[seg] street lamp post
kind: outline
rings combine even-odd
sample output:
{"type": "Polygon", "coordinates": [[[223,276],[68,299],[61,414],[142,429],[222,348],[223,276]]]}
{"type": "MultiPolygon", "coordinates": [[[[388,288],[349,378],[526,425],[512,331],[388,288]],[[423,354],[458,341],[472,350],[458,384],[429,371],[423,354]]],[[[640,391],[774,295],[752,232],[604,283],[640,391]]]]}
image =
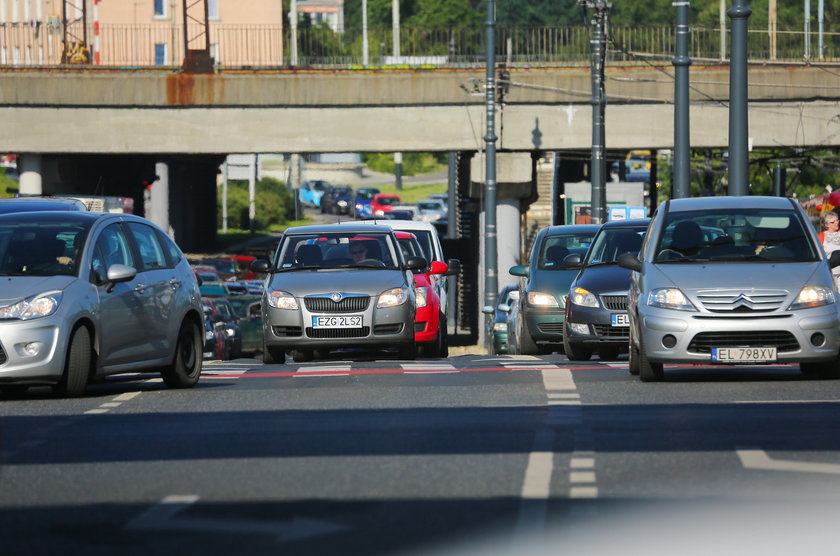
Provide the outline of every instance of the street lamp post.
{"type": "Polygon", "coordinates": [[[688,0],[674,2],[677,17],[676,34],[676,54],[672,61],[675,68],[675,99],[674,122],[674,169],[672,198],[685,198],[690,196],[690,138],[689,97],[689,67],[691,63],[688,46],[689,36],[689,27],[688,22],[689,4],[688,0]]]}
{"type": "Polygon", "coordinates": [[[498,289],[497,262],[497,229],[496,206],[497,187],[496,180],[496,145],[497,137],[495,133],[495,96],[496,92],[495,69],[495,0],[488,0],[488,7],[486,25],[486,77],[485,88],[486,132],[484,137],[485,145],[485,204],[484,209],[485,217],[484,228],[485,256],[484,305],[495,307],[498,289]]]}
{"type": "Polygon", "coordinates": [[[594,28],[593,36],[590,41],[591,47],[591,71],[592,93],[590,100],[592,107],[592,137],[591,160],[591,221],[595,224],[600,224],[606,221],[606,180],[605,115],[606,97],[604,85],[604,68],[606,53],[606,38],[605,29],[608,11],[611,7],[610,3],[603,0],[586,0],[585,5],[593,10],[594,14],[593,24],[594,28]]]}
{"type": "Polygon", "coordinates": [[[746,4],[746,0],[734,0],[732,6],[727,12],[731,22],[730,89],[729,124],[729,196],[747,196],[749,187],[748,116],[747,36],[748,30],[748,19],[752,11],[746,4]]]}

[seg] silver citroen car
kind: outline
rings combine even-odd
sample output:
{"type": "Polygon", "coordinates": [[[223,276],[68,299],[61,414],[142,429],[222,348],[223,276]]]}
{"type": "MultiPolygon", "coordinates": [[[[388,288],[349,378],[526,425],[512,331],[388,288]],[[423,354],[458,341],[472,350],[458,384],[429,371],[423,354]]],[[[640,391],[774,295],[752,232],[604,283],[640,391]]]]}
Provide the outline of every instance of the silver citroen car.
{"type": "Polygon", "coordinates": [[[397,348],[400,359],[414,359],[417,353],[414,325],[416,305],[412,271],[421,271],[427,264],[425,259],[418,257],[405,260],[393,231],[389,227],[357,224],[345,225],[336,224],[290,228],[283,234],[272,261],[256,260],[250,267],[256,272],[268,273],[262,306],[263,328],[263,358],[266,363],[283,363],[287,351],[297,363],[312,360],[315,354],[322,356],[337,348],[358,347],[375,349],[397,348]]]}
{"type": "Polygon", "coordinates": [[[58,395],[81,395],[90,380],[112,374],[150,370],[159,371],[169,387],[190,387],[198,381],[202,366],[203,316],[197,282],[180,248],[149,220],[127,214],[96,213],[65,210],[0,214],[0,392],[16,395],[35,385],[51,385],[58,395]]]}
{"type": "Polygon", "coordinates": [[[750,365],[797,362],[804,373],[822,378],[840,378],[840,311],[830,267],[840,265],[840,259],[828,260],[803,209],[792,199],[774,197],[745,196],[676,199],[661,203],[652,220],[638,256],[629,253],[619,257],[619,265],[632,270],[628,299],[629,329],[629,370],[644,382],[664,379],[663,364],[750,365]]]}

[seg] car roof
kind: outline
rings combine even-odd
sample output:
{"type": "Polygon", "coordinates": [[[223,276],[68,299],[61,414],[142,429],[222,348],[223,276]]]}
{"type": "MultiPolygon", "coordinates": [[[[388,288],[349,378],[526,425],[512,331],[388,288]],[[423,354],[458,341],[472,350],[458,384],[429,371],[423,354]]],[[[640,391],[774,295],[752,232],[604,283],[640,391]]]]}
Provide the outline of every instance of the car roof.
{"type": "Polygon", "coordinates": [[[791,209],[795,207],[792,201],[785,197],[759,196],[720,196],[716,197],[699,197],[675,199],[663,202],[660,206],[667,205],[667,212],[710,210],[715,209],[744,208],[745,202],[751,207],[765,209],[791,209]]]}
{"type": "Polygon", "coordinates": [[[288,235],[301,234],[326,233],[330,232],[353,233],[381,233],[383,230],[376,226],[363,223],[359,224],[355,222],[346,222],[348,223],[334,224],[312,225],[287,228],[287,230],[283,233],[288,235]]]}
{"type": "Polygon", "coordinates": [[[13,198],[6,198],[0,199],[0,213],[14,212],[35,211],[61,210],[68,211],[86,211],[87,209],[83,203],[77,199],[65,198],[43,197],[17,197],[13,198]]]}
{"type": "Polygon", "coordinates": [[[601,225],[595,224],[570,224],[568,225],[563,225],[551,226],[547,228],[547,235],[553,235],[568,233],[593,232],[599,229],[601,225]]]}
{"type": "MultiPolygon", "coordinates": [[[[97,213],[84,211],[64,210],[40,210],[38,211],[25,211],[4,213],[0,214],[0,219],[7,221],[38,222],[75,221],[88,223],[103,219],[114,217],[117,213],[97,213]]],[[[123,213],[119,216],[125,216],[123,213]]]]}
{"type": "Polygon", "coordinates": [[[602,224],[601,228],[618,228],[623,227],[642,228],[646,228],[650,222],[651,218],[646,218],[644,219],[624,220],[612,221],[602,224]]]}
{"type": "MultiPolygon", "coordinates": [[[[388,226],[395,230],[405,230],[409,231],[418,230],[436,230],[432,224],[428,222],[409,220],[365,220],[359,222],[362,224],[368,224],[380,226],[388,226]]],[[[343,223],[340,225],[346,225],[349,223],[343,223]]]]}

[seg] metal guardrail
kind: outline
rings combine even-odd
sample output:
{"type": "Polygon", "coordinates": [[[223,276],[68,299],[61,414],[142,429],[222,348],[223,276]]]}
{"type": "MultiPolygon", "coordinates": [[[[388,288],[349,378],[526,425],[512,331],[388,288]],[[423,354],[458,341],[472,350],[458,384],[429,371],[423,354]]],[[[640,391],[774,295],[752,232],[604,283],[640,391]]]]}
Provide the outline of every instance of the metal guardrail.
{"type": "MultiPolygon", "coordinates": [[[[368,64],[364,65],[361,29],[349,29],[339,32],[323,27],[298,30],[298,64],[292,65],[289,30],[277,25],[234,25],[210,22],[211,54],[217,68],[226,69],[313,67],[327,68],[477,66],[484,64],[484,28],[435,29],[403,27],[400,33],[400,58],[391,57],[392,28],[368,28],[368,64]]],[[[130,67],[180,66],[183,59],[183,27],[161,24],[100,24],[100,65],[113,68],[130,67]]],[[[583,26],[549,27],[497,26],[497,60],[512,65],[587,65],[589,61],[589,29],[583,26]]],[[[0,23],[0,66],[26,68],[69,65],[63,63],[68,46],[63,43],[61,26],[33,23],[0,23]]],[[[818,33],[784,29],[771,35],[766,29],[750,29],[748,40],[748,59],[754,62],[793,62],[806,60],[806,53],[811,53],[810,61],[840,62],[840,32],[826,31],[822,35],[823,50],[818,52],[818,33]]],[[[674,54],[676,38],[673,26],[613,27],[608,32],[608,63],[628,63],[649,60],[668,63],[674,54]]],[[[691,31],[690,55],[697,63],[726,61],[728,35],[715,28],[693,27],[691,31]]]]}

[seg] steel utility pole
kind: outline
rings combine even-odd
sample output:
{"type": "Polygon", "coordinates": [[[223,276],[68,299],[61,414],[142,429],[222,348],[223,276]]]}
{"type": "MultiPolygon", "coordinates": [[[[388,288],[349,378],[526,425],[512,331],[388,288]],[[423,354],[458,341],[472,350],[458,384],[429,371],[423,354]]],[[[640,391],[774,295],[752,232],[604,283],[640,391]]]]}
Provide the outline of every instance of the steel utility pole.
{"type": "Polygon", "coordinates": [[[486,80],[485,84],[486,106],[485,163],[485,203],[484,207],[485,217],[484,227],[485,257],[484,305],[495,307],[498,290],[497,261],[497,233],[496,200],[497,187],[496,180],[496,145],[497,137],[495,133],[495,96],[496,92],[495,73],[495,51],[496,47],[495,34],[495,0],[488,0],[487,4],[488,8],[486,24],[486,80]]]}
{"type": "Polygon", "coordinates": [[[604,67],[606,55],[606,24],[608,16],[608,12],[612,5],[604,0],[585,0],[585,6],[593,10],[593,19],[591,23],[595,27],[590,41],[591,47],[591,72],[592,94],[590,102],[592,106],[592,138],[591,161],[591,221],[595,224],[600,224],[606,221],[606,169],[605,146],[605,114],[606,98],[604,86],[604,67]]]}
{"type": "Polygon", "coordinates": [[[689,67],[692,63],[689,54],[689,27],[688,23],[689,7],[689,0],[674,1],[676,9],[676,56],[672,59],[672,63],[675,67],[675,100],[674,123],[674,162],[672,198],[685,198],[690,197],[690,129],[689,106],[689,67]]]}
{"type": "Polygon", "coordinates": [[[733,6],[726,12],[731,21],[730,90],[729,124],[729,196],[745,196],[749,193],[748,101],[747,47],[748,19],[752,11],[746,4],[746,0],[733,0],[733,6]]]}

